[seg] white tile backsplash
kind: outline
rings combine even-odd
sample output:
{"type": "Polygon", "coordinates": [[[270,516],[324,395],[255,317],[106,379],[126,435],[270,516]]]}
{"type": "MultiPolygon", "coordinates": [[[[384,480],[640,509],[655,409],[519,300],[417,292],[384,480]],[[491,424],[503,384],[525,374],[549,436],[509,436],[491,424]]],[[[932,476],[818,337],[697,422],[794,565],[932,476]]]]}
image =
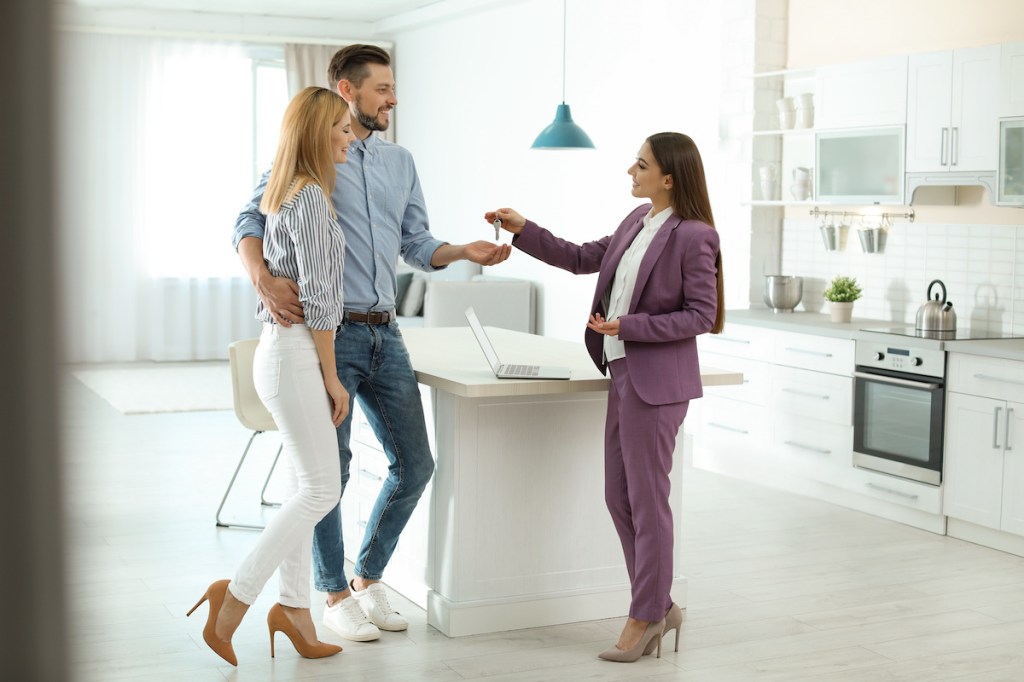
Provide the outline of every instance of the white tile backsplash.
{"type": "Polygon", "coordinates": [[[889,228],[883,252],[870,254],[862,252],[854,224],[849,229],[845,249],[837,251],[825,250],[816,220],[787,218],[783,223],[781,273],[804,277],[803,299],[798,309],[826,312],[822,294],[832,277],[842,274],[856,277],[865,292],[855,306],[855,316],[887,320],[897,324],[914,323],[917,309],[925,301],[928,284],[937,278],[946,285],[948,299],[954,303],[959,326],[974,330],[1024,336],[1024,226],[994,225],[925,224],[898,220],[889,228]]]}

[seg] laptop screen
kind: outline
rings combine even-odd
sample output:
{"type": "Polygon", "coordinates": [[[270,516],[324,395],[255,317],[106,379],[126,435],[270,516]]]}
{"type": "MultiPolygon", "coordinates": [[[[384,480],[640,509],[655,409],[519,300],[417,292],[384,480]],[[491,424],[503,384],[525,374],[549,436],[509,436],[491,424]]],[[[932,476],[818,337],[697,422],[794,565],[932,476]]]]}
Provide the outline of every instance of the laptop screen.
{"type": "Polygon", "coordinates": [[[469,307],[465,312],[466,317],[475,336],[489,363],[496,373],[501,364],[496,353],[479,320],[473,308],[469,307]]]}

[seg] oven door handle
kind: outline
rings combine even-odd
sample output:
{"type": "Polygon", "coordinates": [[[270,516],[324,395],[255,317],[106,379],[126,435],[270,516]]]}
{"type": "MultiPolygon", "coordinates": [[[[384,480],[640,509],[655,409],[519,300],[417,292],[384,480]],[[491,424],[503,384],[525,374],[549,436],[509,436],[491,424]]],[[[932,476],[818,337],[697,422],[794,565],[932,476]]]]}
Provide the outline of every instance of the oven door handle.
{"type": "Polygon", "coordinates": [[[852,376],[857,378],[913,388],[933,390],[941,388],[941,384],[930,382],[921,382],[891,377],[855,371],[852,376]]]}

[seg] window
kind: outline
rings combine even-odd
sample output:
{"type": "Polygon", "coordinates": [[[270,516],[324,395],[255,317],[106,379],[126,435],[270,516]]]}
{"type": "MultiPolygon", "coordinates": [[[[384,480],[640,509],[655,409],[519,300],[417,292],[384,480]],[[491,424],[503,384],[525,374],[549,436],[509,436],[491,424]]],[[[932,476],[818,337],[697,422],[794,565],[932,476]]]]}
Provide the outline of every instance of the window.
{"type": "Polygon", "coordinates": [[[196,44],[165,55],[153,68],[140,143],[142,174],[142,214],[147,269],[153,277],[229,277],[242,275],[239,261],[231,246],[231,231],[239,210],[249,198],[262,172],[269,167],[275,153],[280,123],[288,101],[283,55],[280,49],[196,44]]]}

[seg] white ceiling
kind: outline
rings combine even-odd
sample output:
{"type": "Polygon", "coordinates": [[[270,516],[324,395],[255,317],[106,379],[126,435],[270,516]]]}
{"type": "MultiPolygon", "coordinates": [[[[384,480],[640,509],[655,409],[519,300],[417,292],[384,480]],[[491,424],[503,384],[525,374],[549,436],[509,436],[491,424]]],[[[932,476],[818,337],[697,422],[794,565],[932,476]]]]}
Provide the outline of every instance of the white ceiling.
{"type": "Polygon", "coordinates": [[[376,23],[431,6],[452,4],[451,0],[61,0],[66,4],[100,10],[150,10],[211,13],[233,15],[285,17],[307,19],[322,19],[352,23],[376,23]]]}

